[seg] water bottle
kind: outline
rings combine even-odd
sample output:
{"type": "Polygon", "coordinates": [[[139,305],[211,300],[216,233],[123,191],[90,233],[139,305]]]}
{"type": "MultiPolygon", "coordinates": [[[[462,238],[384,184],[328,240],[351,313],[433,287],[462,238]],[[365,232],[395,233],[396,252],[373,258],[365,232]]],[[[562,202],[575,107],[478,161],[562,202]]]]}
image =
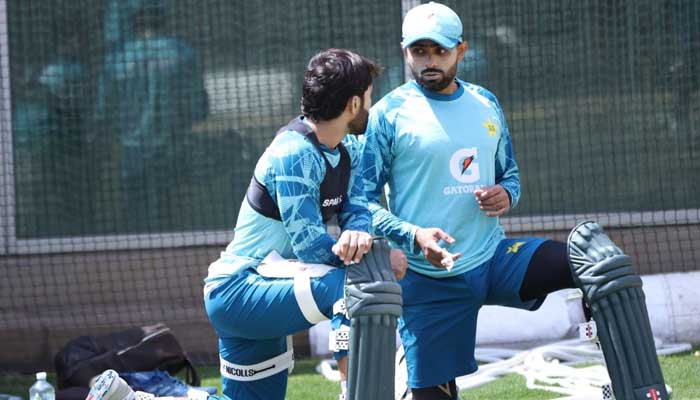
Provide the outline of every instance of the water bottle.
{"type": "Polygon", "coordinates": [[[37,381],[33,384],[29,390],[29,400],[55,400],[55,392],[53,387],[46,379],[47,375],[46,372],[38,372],[36,375],[37,381]]]}

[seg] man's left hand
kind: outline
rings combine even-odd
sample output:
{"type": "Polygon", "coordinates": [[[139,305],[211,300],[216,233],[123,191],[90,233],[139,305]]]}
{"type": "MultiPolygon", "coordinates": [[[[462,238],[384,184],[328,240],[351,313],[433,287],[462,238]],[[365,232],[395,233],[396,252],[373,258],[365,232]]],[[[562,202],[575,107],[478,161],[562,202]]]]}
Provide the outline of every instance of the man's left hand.
{"type": "Polygon", "coordinates": [[[494,185],[492,186],[487,186],[475,191],[475,196],[481,210],[486,211],[487,216],[500,216],[506,213],[510,210],[510,198],[506,190],[500,185],[494,185]]]}

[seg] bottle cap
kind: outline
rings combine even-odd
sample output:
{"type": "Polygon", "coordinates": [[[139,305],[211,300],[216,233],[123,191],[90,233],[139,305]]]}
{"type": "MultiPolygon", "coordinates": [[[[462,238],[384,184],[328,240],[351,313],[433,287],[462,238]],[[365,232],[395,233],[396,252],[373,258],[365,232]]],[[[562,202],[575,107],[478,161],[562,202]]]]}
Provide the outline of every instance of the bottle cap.
{"type": "Polygon", "coordinates": [[[46,380],[47,376],[47,373],[45,372],[40,372],[36,373],[36,379],[39,380],[46,380]]]}

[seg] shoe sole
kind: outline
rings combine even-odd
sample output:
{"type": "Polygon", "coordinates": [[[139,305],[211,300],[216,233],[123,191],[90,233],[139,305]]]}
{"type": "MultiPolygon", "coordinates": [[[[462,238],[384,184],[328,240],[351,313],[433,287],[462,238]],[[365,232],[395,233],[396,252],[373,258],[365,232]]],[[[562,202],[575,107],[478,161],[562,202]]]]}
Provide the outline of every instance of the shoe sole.
{"type": "Polygon", "coordinates": [[[134,392],[122,378],[120,378],[117,372],[113,370],[107,370],[99,376],[93,385],[86,399],[87,400],[135,400],[135,396],[134,392]]]}

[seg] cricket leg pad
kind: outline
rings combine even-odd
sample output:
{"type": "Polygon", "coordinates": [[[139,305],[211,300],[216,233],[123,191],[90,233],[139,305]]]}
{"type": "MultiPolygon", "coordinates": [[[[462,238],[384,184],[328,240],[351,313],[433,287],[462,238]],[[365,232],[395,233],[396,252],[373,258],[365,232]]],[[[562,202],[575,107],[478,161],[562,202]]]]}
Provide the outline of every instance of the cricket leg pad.
{"type": "Polygon", "coordinates": [[[392,270],[390,260],[390,248],[385,240],[375,240],[370,250],[359,263],[347,266],[345,294],[346,307],[351,323],[348,350],[348,365],[347,400],[390,400],[394,398],[394,382],[397,322],[402,312],[402,292],[392,270]]]}
{"type": "Polygon", "coordinates": [[[569,235],[567,243],[568,256],[575,284],[583,291],[584,299],[590,307],[592,316],[597,326],[599,340],[611,381],[616,400],[630,400],[669,399],[657,356],[645,301],[641,278],[635,274],[630,257],[623,253],[595,222],[587,221],[576,226],[569,235]]]}

